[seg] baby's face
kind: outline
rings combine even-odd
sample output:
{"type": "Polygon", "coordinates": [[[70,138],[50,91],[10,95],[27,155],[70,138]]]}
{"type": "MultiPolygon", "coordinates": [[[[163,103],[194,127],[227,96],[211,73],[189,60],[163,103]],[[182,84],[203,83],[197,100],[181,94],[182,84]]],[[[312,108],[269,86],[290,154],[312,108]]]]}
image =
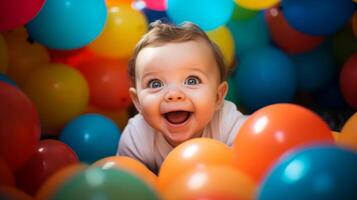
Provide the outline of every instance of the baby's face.
{"type": "Polygon", "coordinates": [[[147,47],[141,50],[136,61],[136,88],[131,88],[130,93],[135,106],[149,124],[156,130],[163,134],[166,139],[171,145],[175,146],[191,138],[198,137],[201,135],[204,128],[211,120],[216,110],[219,109],[224,98],[227,88],[227,82],[220,83],[219,78],[219,71],[212,52],[207,43],[202,40],[195,40],[186,42],[165,44],[157,47],[147,47]]]}

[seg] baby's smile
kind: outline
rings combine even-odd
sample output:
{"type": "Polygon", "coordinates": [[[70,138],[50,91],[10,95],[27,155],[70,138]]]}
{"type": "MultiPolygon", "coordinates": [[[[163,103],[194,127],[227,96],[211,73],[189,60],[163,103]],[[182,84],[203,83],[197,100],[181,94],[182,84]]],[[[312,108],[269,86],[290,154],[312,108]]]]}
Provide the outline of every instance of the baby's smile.
{"type": "Polygon", "coordinates": [[[180,110],[176,111],[174,111],[168,112],[163,115],[166,120],[170,123],[176,125],[184,124],[187,120],[188,121],[192,114],[192,112],[191,112],[180,110]]]}

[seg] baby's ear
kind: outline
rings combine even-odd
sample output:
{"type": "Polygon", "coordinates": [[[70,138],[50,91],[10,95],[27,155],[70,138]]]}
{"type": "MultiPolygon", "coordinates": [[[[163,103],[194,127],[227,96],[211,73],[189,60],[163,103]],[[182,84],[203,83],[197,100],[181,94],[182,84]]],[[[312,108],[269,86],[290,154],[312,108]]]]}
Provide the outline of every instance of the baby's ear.
{"type": "Polygon", "coordinates": [[[139,113],[141,113],[140,104],[140,102],[139,102],[136,89],[132,87],[130,87],[129,90],[130,97],[132,101],[133,102],[135,107],[139,113]]]}
{"type": "Polygon", "coordinates": [[[224,81],[218,86],[217,91],[216,108],[216,110],[220,109],[223,102],[227,93],[228,89],[228,85],[226,81],[224,81]]]}

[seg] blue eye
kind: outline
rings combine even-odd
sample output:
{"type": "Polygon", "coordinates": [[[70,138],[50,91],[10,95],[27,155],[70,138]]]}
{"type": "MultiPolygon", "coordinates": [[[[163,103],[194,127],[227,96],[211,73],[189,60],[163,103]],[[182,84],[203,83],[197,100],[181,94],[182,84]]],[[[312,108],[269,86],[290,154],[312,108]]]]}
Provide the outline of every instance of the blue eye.
{"type": "Polygon", "coordinates": [[[160,80],[156,79],[149,81],[148,86],[148,87],[153,88],[159,88],[163,86],[163,84],[160,80]]]}
{"type": "Polygon", "coordinates": [[[196,85],[202,82],[200,80],[198,77],[194,76],[191,76],[189,77],[185,80],[185,84],[190,85],[196,85]]]}

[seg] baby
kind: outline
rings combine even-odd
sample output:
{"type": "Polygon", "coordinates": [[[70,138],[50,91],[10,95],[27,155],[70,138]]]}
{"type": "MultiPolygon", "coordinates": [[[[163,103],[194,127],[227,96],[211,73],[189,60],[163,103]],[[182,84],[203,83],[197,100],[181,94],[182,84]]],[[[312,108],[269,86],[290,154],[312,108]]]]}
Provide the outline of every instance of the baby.
{"type": "Polygon", "coordinates": [[[176,146],[190,139],[200,137],[213,138],[231,146],[239,129],[246,117],[239,112],[234,104],[224,99],[228,89],[225,79],[225,68],[223,59],[219,49],[198,26],[191,23],[186,23],[179,27],[162,23],[158,21],[151,24],[152,28],[138,43],[129,64],[129,72],[133,86],[129,91],[132,100],[139,114],[130,119],[121,137],[117,154],[134,158],[142,162],[153,172],[157,172],[168,153],[176,146]]]}

